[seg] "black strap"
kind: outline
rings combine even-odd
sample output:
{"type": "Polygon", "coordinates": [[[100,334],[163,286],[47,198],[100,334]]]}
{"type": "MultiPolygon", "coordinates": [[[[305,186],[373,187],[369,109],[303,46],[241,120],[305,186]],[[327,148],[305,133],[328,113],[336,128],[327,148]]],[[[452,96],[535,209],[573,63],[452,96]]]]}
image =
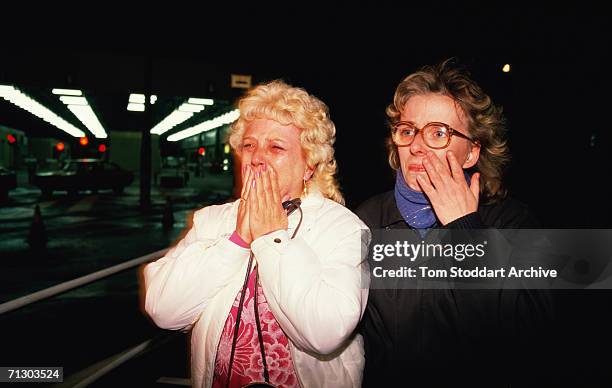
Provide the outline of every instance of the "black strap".
{"type": "Polygon", "coordinates": [[[251,252],[247,268],[246,274],[241,293],[237,314],[234,330],[234,332],[230,357],[229,367],[226,385],[227,388],[229,388],[231,375],[232,371],[235,352],[237,342],[238,334],[242,311],[244,306],[244,302],[246,290],[248,286],[248,282],[252,264],[254,256],[252,252],[251,252]]]}
{"type": "MultiPolygon", "coordinates": [[[[226,387],[229,388],[238,334],[242,311],[244,307],[244,302],[246,290],[248,287],[248,282],[254,257],[252,250],[251,252],[241,293],[234,330],[227,380],[226,387]]],[[[255,318],[258,338],[264,371],[264,376],[265,382],[269,384],[269,373],[265,353],[263,338],[259,316],[258,304],[258,300],[257,296],[258,292],[259,277],[258,275],[257,266],[255,266],[254,306],[255,318]]],[[[294,200],[296,206],[287,213],[289,214],[297,208],[300,213],[300,218],[295,230],[291,237],[292,240],[296,235],[301,225],[303,218],[303,212],[301,208],[301,201],[299,199],[294,200]]]]}

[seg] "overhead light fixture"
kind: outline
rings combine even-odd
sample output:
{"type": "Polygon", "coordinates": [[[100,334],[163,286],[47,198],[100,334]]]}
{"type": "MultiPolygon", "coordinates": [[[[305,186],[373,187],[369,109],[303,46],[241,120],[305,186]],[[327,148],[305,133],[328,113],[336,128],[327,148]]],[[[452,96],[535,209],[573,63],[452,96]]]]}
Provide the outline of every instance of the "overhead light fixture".
{"type": "Polygon", "coordinates": [[[52,93],[58,95],[78,96],[82,96],[82,91],[80,90],[66,89],[53,88],[55,89],[52,89],[52,93]]]}
{"type": "Polygon", "coordinates": [[[88,129],[96,138],[107,138],[106,132],[102,126],[94,112],[89,105],[84,106],[82,105],[67,105],[68,109],[72,111],[75,115],[88,129]]]}
{"type": "Polygon", "coordinates": [[[223,125],[229,124],[237,120],[240,115],[239,109],[236,109],[231,111],[217,117],[213,119],[203,122],[191,127],[176,133],[168,137],[167,141],[178,141],[193,136],[200,134],[200,133],[214,129],[223,125]]]}
{"type": "Polygon", "coordinates": [[[196,113],[201,111],[205,108],[204,107],[203,105],[192,104],[188,103],[184,103],[180,106],[179,106],[178,110],[184,112],[192,112],[196,113]]]}
{"type": "Polygon", "coordinates": [[[59,97],[59,98],[64,104],[69,105],[88,105],[87,99],[84,97],[64,96],[59,97]]]}
{"type": "Polygon", "coordinates": [[[59,98],[68,108],[87,128],[96,138],[107,138],[107,134],[85,97],[78,97],[60,96],[59,98]]]}
{"type": "Polygon", "coordinates": [[[156,125],[150,130],[150,133],[160,135],[166,132],[171,129],[175,126],[185,121],[193,116],[193,112],[184,112],[177,110],[175,110],[156,125]]]}
{"type": "Polygon", "coordinates": [[[155,134],[160,135],[170,130],[175,126],[180,124],[192,117],[195,113],[199,112],[206,108],[201,104],[191,103],[192,98],[190,98],[188,102],[185,102],[152,128],[150,131],[151,134],[155,134]]]}
{"type": "Polygon", "coordinates": [[[75,137],[80,137],[85,136],[85,133],[81,130],[60,117],[56,114],[19,90],[19,89],[9,85],[0,85],[0,97],[25,110],[63,131],[75,137]]]}
{"type": "Polygon", "coordinates": [[[132,103],[137,103],[144,104],[146,100],[144,94],[139,94],[132,93],[129,97],[129,102],[132,103]]]}
{"type": "Polygon", "coordinates": [[[510,64],[505,64],[502,69],[502,71],[506,73],[510,72],[511,68],[510,64]]]}
{"type": "Polygon", "coordinates": [[[127,108],[128,111],[132,111],[141,112],[145,111],[145,105],[141,103],[128,103],[127,108]]]}
{"type": "Polygon", "coordinates": [[[213,105],[214,103],[215,102],[211,99],[201,98],[189,98],[187,102],[190,104],[205,105],[213,105]]]}

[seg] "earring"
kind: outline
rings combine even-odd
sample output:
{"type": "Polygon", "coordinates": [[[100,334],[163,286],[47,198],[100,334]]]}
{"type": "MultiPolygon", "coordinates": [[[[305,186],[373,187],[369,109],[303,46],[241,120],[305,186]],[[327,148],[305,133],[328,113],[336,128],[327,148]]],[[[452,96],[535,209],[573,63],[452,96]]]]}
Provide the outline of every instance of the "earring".
{"type": "Polygon", "coordinates": [[[303,197],[306,197],[308,194],[307,180],[304,177],[303,179],[303,197]]]}

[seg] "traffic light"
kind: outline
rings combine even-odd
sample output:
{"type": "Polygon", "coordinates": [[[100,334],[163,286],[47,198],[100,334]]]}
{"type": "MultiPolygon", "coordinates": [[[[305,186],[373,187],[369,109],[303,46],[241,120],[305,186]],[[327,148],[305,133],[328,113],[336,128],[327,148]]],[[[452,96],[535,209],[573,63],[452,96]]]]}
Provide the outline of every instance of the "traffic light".
{"type": "Polygon", "coordinates": [[[201,147],[198,149],[198,153],[200,156],[204,156],[205,154],[205,147],[201,147]]]}
{"type": "Polygon", "coordinates": [[[106,152],[107,148],[105,144],[100,144],[98,147],[99,152],[103,153],[106,152]]]}
{"type": "Polygon", "coordinates": [[[13,134],[8,134],[7,136],[7,140],[9,144],[15,144],[17,139],[16,138],[13,134]]]}
{"type": "Polygon", "coordinates": [[[58,152],[60,152],[64,151],[65,147],[64,143],[62,142],[58,142],[55,147],[58,152]]]}
{"type": "Polygon", "coordinates": [[[79,143],[83,146],[87,146],[89,142],[88,138],[86,136],[79,138],[79,143]]]}

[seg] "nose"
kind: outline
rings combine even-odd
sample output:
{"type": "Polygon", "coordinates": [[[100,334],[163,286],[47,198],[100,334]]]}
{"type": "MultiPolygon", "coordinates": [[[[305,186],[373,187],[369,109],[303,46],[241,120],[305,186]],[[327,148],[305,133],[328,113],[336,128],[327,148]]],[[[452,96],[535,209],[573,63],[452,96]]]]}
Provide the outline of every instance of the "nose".
{"type": "Polygon", "coordinates": [[[264,153],[263,147],[257,147],[254,151],[251,158],[251,162],[252,166],[257,167],[266,164],[266,161],[264,153]]]}
{"type": "Polygon", "coordinates": [[[426,144],[424,143],[424,139],[421,131],[419,131],[410,145],[410,150],[412,154],[422,156],[420,155],[424,155],[427,152],[428,148],[426,144]]]}

